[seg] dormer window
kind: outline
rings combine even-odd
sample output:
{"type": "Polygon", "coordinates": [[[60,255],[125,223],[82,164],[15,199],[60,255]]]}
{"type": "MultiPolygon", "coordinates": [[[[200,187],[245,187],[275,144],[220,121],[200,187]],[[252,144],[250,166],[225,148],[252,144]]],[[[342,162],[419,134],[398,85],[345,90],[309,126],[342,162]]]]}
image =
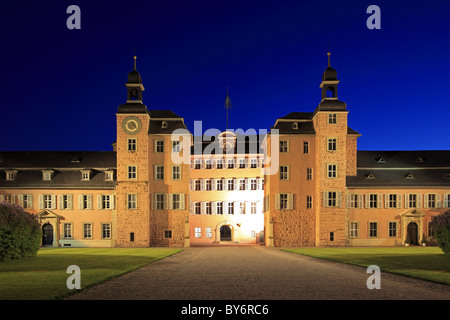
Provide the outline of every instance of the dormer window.
{"type": "Polygon", "coordinates": [[[292,128],[295,130],[299,129],[298,128],[298,122],[294,122],[292,125],[292,128]]]}
{"type": "Polygon", "coordinates": [[[84,181],[88,181],[90,180],[91,170],[87,170],[88,169],[84,170],[81,170],[81,180],[84,181]]]}
{"type": "Polygon", "coordinates": [[[161,127],[163,128],[167,128],[168,126],[168,122],[166,121],[162,121],[161,127]]]}
{"type": "Polygon", "coordinates": [[[366,175],[366,179],[375,179],[375,176],[371,173],[370,173],[366,175]]]}
{"type": "Polygon", "coordinates": [[[9,170],[5,170],[6,174],[6,180],[9,181],[14,181],[16,177],[18,171],[11,169],[9,170]]]}
{"type": "Polygon", "coordinates": [[[409,173],[405,178],[406,179],[415,179],[413,175],[414,174],[409,173]]]}
{"type": "Polygon", "coordinates": [[[41,171],[43,176],[42,177],[43,181],[51,181],[52,177],[54,171],[52,170],[43,170],[41,171]]]}
{"type": "Polygon", "coordinates": [[[113,181],[114,177],[114,171],[112,170],[106,170],[105,173],[105,181],[113,181]]]}

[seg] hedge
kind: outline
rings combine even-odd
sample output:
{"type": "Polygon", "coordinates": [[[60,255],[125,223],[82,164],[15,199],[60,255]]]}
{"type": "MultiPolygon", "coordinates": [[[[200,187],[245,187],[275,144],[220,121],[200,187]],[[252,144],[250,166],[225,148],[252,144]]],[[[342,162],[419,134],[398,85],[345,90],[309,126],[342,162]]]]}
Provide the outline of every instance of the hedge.
{"type": "Polygon", "coordinates": [[[42,235],[41,232],[41,228],[36,216],[24,211],[22,207],[4,202],[0,202],[0,261],[8,261],[18,259],[29,256],[34,256],[38,251],[42,235]]]}
{"type": "Polygon", "coordinates": [[[450,210],[440,215],[433,217],[431,222],[435,237],[438,244],[442,251],[446,254],[450,254],[450,210]]]}

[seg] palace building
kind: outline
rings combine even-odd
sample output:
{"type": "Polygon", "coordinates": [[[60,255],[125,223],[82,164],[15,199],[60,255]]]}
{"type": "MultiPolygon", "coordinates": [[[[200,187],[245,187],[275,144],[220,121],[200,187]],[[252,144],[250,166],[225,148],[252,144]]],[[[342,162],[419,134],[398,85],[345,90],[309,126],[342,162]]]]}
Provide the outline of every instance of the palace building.
{"type": "Polygon", "coordinates": [[[116,117],[117,138],[112,151],[90,152],[0,151],[0,201],[16,204],[37,216],[42,226],[42,245],[57,247],[185,247],[193,245],[238,244],[257,244],[279,247],[308,246],[388,246],[434,244],[433,231],[430,227],[431,218],[450,209],[450,151],[357,151],[357,140],[360,134],[349,127],[346,103],[339,100],[337,72],[331,66],[328,52],[328,66],[322,75],[320,100],[316,108],[308,112],[292,112],[278,119],[267,134],[248,134],[226,130],[211,136],[194,137],[188,130],[183,118],[169,110],[148,110],[143,101],[144,82],[136,68],[136,57],[126,85],[126,101],[117,108],[116,117]]]}

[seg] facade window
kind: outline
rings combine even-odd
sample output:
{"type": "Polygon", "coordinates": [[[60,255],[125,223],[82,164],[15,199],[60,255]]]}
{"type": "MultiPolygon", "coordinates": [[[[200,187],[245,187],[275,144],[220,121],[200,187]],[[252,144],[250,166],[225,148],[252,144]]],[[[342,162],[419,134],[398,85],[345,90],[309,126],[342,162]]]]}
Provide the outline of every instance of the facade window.
{"type": "MultiPolygon", "coordinates": [[[[92,209],[92,195],[88,195],[84,194],[86,195],[79,195],[79,209],[92,209]]],[[[45,201],[45,195],[44,197],[44,203],[45,201]]]]}
{"type": "Polygon", "coordinates": [[[369,208],[378,208],[378,195],[376,194],[370,194],[369,197],[369,208]]]}
{"type": "Polygon", "coordinates": [[[330,241],[334,241],[334,232],[330,232],[330,241]]]}
{"type": "Polygon", "coordinates": [[[228,159],[227,162],[228,165],[227,166],[228,169],[234,169],[234,159],[228,159]]]}
{"type": "Polygon", "coordinates": [[[428,199],[426,199],[428,202],[428,208],[434,208],[438,207],[436,205],[436,194],[428,194],[428,199]]]}
{"type": "Polygon", "coordinates": [[[307,180],[312,180],[313,178],[313,169],[311,168],[307,168],[307,180]]]}
{"type": "Polygon", "coordinates": [[[328,193],[327,191],[328,197],[328,207],[336,207],[337,205],[337,193],[333,191],[329,191],[328,193]]]}
{"type": "Polygon", "coordinates": [[[155,143],[155,152],[160,153],[164,152],[164,140],[156,140],[155,143]]]}
{"type": "Polygon", "coordinates": [[[154,204],[153,208],[157,210],[164,210],[165,208],[165,194],[161,193],[155,193],[153,197],[154,197],[154,204]]]}
{"type": "Polygon", "coordinates": [[[450,194],[444,194],[444,198],[443,205],[444,208],[450,208],[450,194]]]}
{"type": "Polygon", "coordinates": [[[221,179],[217,179],[216,182],[216,190],[220,190],[219,191],[223,190],[223,180],[221,179]]]}
{"type": "Polygon", "coordinates": [[[157,165],[156,167],[155,165],[155,179],[158,180],[164,180],[164,166],[157,165]]]}
{"type": "Polygon", "coordinates": [[[207,202],[205,208],[206,206],[206,214],[208,215],[212,215],[212,204],[211,202],[207,202]]]}
{"type": "Polygon", "coordinates": [[[377,222],[369,222],[369,237],[377,237],[377,222]]]}
{"type": "Polygon", "coordinates": [[[335,138],[328,138],[327,141],[327,151],[336,151],[337,149],[337,139],[335,138]]]}
{"type": "Polygon", "coordinates": [[[135,166],[128,166],[128,179],[137,179],[137,167],[135,166]]]}
{"type": "Polygon", "coordinates": [[[434,232],[431,221],[429,221],[428,224],[428,236],[430,237],[434,237],[434,232]]]}
{"type": "Polygon", "coordinates": [[[388,206],[390,208],[397,208],[397,194],[390,194],[388,195],[389,199],[388,206]]]}
{"type": "Polygon", "coordinates": [[[111,224],[107,223],[103,223],[102,226],[102,239],[111,239],[111,224]]]}
{"type": "Polygon", "coordinates": [[[227,190],[234,190],[234,183],[233,179],[228,179],[227,184],[227,190]]]}
{"type": "Polygon", "coordinates": [[[251,190],[257,190],[257,181],[258,180],[254,179],[249,180],[251,181],[250,186],[251,186],[251,190]]]}
{"type": "Polygon", "coordinates": [[[309,152],[309,142],[305,142],[307,141],[303,142],[303,152],[304,154],[308,154],[309,152]]]}
{"type": "Polygon", "coordinates": [[[196,202],[194,206],[195,214],[200,215],[201,213],[201,204],[200,202],[196,202]]]}
{"type": "Polygon", "coordinates": [[[255,202],[251,202],[251,214],[256,214],[257,212],[257,203],[255,202]]]}
{"type": "Polygon", "coordinates": [[[205,228],[205,234],[206,238],[212,238],[212,228],[208,227],[209,228],[205,228]]]}
{"type": "Polygon", "coordinates": [[[312,196],[307,196],[307,200],[306,203],[307,205],[306,204],[307,209],[311,209],[312,207],[312,196]]]}
{"type": "Polygon", "coordinates": [[[241,169],[246,167],[246,160],[244,159],[240,159],[239,162],[239,168],[241,169]]]}
{"type": "Polygon", "coordinates": [[[63,229],[64,235],[62,236],[66,239],[71,239],[73,237],[72,228],[72,223],[63,223],[63,229]]]}
{"type": "Polygon", "coordinates": [[[212,189],[212,183],[211,179],[207,179],[209,180],[206,180],[206,189],[207,191],[211,191],[212,189]]]}
{"type": "Polygon", "coordinates": [[[100,195],[100,201],[102,201],[98,204],[102,205],[97,209],[112,209],[112,196],[110,195],[100,195]]]}
{"type": "Polygon", "coordinates": [[[349,194],[348,196],[348,200],[347,207],[350,208],[361,208],[360,202],[361,200],[362,199],[360,194],[349,194]]]}
{"type": "Polygon", "coordinates": [[[86,239],[91,239],[92,237],[92,224],[90,223],[84,223],[83,226],[83,238],[86,239]]]}
{"type": "Polygon", "coordinates": [[[194,167],[194,169],[201,169],[201,160],[195,160],[194,167]]]}
{"type": "Polygon", "coordinates": [[[397,235],[397,222],[389,222],[389,237],[396,237],[397,235]]]}
{"type": "Polygon", "coordinates": [[[280,180],[287,180],[289,179],[288,166],[280,166],[280,180]]]}
{"type": "Polygon", "coordinates": [[[327,167],[327,177],[330,178],[336,178],[337,176],[337,165],[335,164],[328,164],[327,167]]]}
{"type": "Polygon", "coordinates": [[[245,179],[240,179],[239,182],[239,190],[241,190],[241,191],[246,189],[245,186],[245,179]]]}
{"type": "Polygon", "coordinates": [[[169,194],[169,208],[167,209],[178,210],[184,210],[185,208],[184,199],[185,195],[182,193],[171,193],[173,194],[169,194]]]}
{"type": "Polygon", "coordinates": [[[280,140],[279,145],[280,143],[280,148],[279,152],[282,153],[287,153],[289,151],[288,142],[287,140],[280,140]]]}
{"type": "Polygon", "coordinates": [[[201,238],[201,229],[200,227],[196,227],[195,230],[195,238],[201,238]]]}
{"type": "Polygon", "coordinates": [[[205,161],[205,168],[208,169],[212,169],[212,160],[210,159],[206,160],[205,161]]]}
{"type": "Polygon", "coordinates": [[[28,194],[24,194],[23,196],[23,200],[22,207],[25,209],[31,209],[32,207],[32,195],[28,194]]]}
{"type": "MultiPolygon", "coordinates": [[[[53,196],[51,195],[43,195],[44,205],[44,209],[52,209],[54,207],[53,202],[53,196]]],[[[6,201],[8,201],[7,199],[6,201]]],[[[6,200],[6,197],[5,198],[6,200]]]]}
{"type": "Polygon", "coordinates": [[[257,168],[257,159],[251,159],[250,162],[250,167],[253,168],[257,168]]]}
{"type": "Polygon", "coordinates": [[[416,208],[417,206],[417,195],[415,194],[409,194],[407,197],[407,201],[409,209],[410,208],[416,208]]]}
{"type": "Polygon", "coordinates": [[[137,209],[137,194],[127,194],[127,209],[137,209]]]}
{"type": "Polygon", "coordinates": [[[216,162],[216,168],[219,169],[223,169],[223,160],[221,159],[217,159],[216,162]]]}
{"type": "Polygon", "coordinates": [[[172,166],[172,179],[175,180],[181,180],[181,166],[172,166]]]}
{"type": "Polygon", "coordinates": [[[246,213],[245,210],[245,202],[240,202],[239,205],[239,212],[240,214],[244,214],[246,213]]]}
{"type": "Polygon", "coordinates": [[[181,146],[180,141],[172,141],[172,152],[175,153],[179,153],[181,150],[181,146]]]}
{"type": "Polygon", "coordinates": [[[337,122],[337,114],[333,113],[329,114],[328,115],[328,124],[336,124],[337,122]]]}
{"type": "Polygon", "coordinates": [[[229,201],[231,202],[228,202],[228,205],[227,212],[229,215],[233,215],[234,213],[234,206],[233,202],[229,201]]]}
{"type": "Polygon", "coordinates": [[[201,180],[197,179],[199,180],[195,180],[194,186],[194,190],[197,191],[201,191],[201,180]]]}
{"type": "Polygon", "coordinates": [[[280,208],[281,210],[286,209],[288,209],[288,194],[280,194],[280,208]]]}
{"type": "Polygon", "coordinates": [[[128,138],[127,147],[127,151],[131,151],[133,152],[137,150],[137,139],[135,138],[128,138]]]}
{"type": "Polygon", "coordinates": [[[130,242],[134,242],[135,238],[135,233],[134,232],[130,232],[130,242]]]}
{"type": "Polygon", "coordinates": [[[216,214],[224,215],[223,214],[223,203],[221,202],[217,202],[216,205],[216,214]]]}
{"type": "Polygon", "coordinates": [[[359,224],[356,222],[351,222],[350,225],[350,237],[353,238],[357,238],[359,235],[359,224]]]}
{"type": "Polygon", "coordinates": [[[172,237],[172,230],[165,230],[164,233],[164,238],[167,239],[171,239],[172,237]]]}

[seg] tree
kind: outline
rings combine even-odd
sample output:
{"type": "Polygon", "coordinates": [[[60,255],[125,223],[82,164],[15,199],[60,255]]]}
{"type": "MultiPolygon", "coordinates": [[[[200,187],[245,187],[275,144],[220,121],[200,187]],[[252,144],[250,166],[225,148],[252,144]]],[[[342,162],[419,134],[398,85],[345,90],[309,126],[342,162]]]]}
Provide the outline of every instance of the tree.
{"type": "Polygon", "coordinates": [[[450,254],[450,210],[440,215],[433,217],[431,223],[434,234],[437,242],[442,251],[446,254],[450,254]]]}
{"type": "Polygon", "coordinates": [[[4,202],[0,202],[0,261],[7,261],[16,259],[20,259],[27,256],[34,256],[37,252],[39,248],[41,237],[41,228],[36,216],[24,211],[22,207],[4,202]]]}

